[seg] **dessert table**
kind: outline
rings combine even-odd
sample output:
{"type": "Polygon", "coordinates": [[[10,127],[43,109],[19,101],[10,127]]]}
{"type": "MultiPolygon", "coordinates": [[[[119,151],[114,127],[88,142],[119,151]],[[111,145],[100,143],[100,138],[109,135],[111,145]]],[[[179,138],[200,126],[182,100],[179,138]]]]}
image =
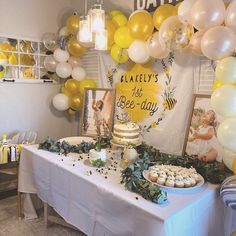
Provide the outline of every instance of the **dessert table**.
{"type": "Polygon", "coordinates": [[[23,146],[20,162],[19,171],[19,182],[18,191],[24,193],[36,193],[42,201],[50,205],[67,222],[79,229],[86,234],[98,236],[104,235],[108,236],[112,235],[127,236],[167,236],[220,236],[224,235],[224,207],[218,193],[218,186],[207,183],[197,192],[184,194],[176,193],[168,193],[168,202],[162,205],[158,205],[146,200],[134,193],[125,190],[124,186],[120,184],[120,169],[118,166],[108,171],[105,178],[103,173],[99,172],[96,168],[88,166],[84,161],[87,154],[69,154],[67,157],[39,149],[37,145],[23,146]]]}

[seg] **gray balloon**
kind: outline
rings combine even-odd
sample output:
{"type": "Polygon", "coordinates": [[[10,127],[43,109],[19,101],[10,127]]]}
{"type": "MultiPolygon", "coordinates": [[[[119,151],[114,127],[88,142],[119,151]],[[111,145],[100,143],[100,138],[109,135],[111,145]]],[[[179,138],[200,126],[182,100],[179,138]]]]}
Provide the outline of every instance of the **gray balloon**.
{"type": "Polygon", "coordinates": [[[48,71],[52,72],[56,72],[56,67],[58,63],[54,58],[53,55],[50,55],[46,56],[46,57],[44,61],[44,66],[48,71]]]}

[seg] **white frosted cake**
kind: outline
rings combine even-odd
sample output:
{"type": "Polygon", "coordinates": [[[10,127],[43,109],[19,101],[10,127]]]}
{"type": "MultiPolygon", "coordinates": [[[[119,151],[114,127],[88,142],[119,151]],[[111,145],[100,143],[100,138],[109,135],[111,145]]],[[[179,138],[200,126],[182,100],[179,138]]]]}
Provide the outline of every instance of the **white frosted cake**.
{"type": "Polygon", "coordinates": [[[130,122],[126,123],[118,123],[114,125],[113,136],[113,142],[117,144],[126,145],[133,144],[135,145],[139,143],[140,141],[140,129],[138,125],[134,123],[130,122]]]}

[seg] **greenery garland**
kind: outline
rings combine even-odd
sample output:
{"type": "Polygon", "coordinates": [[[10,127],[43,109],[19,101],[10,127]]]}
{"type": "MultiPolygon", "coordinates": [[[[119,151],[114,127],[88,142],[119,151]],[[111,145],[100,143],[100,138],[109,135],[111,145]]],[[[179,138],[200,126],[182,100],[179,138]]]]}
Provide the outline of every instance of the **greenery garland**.
{"type": "MultiPolygon", "coordinates": [[[[138,160],[122,171],[122,178],[121,183],[125,185],[128,190],[139,194],[144,198],[158,204],[164,203],[167,199],[167,195],[166,191],[161,190],[158,186],[150,182],[143,178],[142,172],[147,169],[151,166],[157,163],[162,164],[169,164],[188,168],[193,167],[197,170],[198,173],[202,175],[205,180],[211,183],[216,184],[220,184],[226,177],[226,172],[223,164],[216,162],[208,163],[194,159],[187,155],[183,156],[172,155],[161,152],[157,149],[144,143],[136,148],[139,155],[139,160],[138,160]]],[[[83,153],[88,153],[90,149],[94,149],[99,150],[102,148],[106,148],[110,146],[110,139],[106,137],[99,137],[94,144],[94,142],[84,142],[84,141],[77,145],[71,145],[65,141],[61,142],[59,141],[55,141],[49,138],[39,145],[39,149],[48,150],[46,151],[55,152],[59,154],[66,155],[71,152],[82,154],[83,153]]]]}

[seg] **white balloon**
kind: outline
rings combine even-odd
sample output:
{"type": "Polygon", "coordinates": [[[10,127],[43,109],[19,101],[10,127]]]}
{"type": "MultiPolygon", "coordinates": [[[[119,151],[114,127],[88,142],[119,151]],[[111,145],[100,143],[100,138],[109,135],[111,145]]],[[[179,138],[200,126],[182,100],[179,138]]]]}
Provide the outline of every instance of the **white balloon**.
{"type": "Polygon", "coordinates": [[[61,93],[58,93],[60,94],[55,95],[52,101],[54,107],[59,111],[64,111],[68,109],[69,107],[69,99],[65,94],[61,93]]]}
{"type": "Polygon", "coordinates": [[[68,60],[70,56],[68,52],[59,48],[57,48],[54,52],[54,57],[56,61],[60,62],[64,62],[68,61],[68,60]]]}
{"type": "Polygon", "coordinates": [[[78,67],[82,65],[81,59],[80,58],[71,56],[68,60],[68,63],[71,64],[72,68],[78,67]]]}
{"type": "Polygon", "coordinates": [[[228,84],[232,84],[236,83],[236,58],[234,57],[228,57],[223,59],[217,64],[216,69],[216,79],[220,80],[224,83],[228,84]]]}
{"type": "Polygon", "coordinates": [[[235,32],[236,32],[236,0],[232,0],[234,1],[231,1],[227,9],[226,14],[225,24],[235,32]]]}
{"type": "Polygon", "coordinates": [[[72,78],[79,81],[80,80],[86,79],[85,78],[87,74],[85,70],[81,67],[77,67],[73,69],[72,72],[72,78]]]}
{"type": "Polygon", "coordinates": [[[235,160],[236,162],[236,153],[231,151],[227,149],[224,149],[223,152],[223,161],[226,166],[231,170],[232,170],[233,164],[235,160]]]}
{"type": "Polygon", "coordinates": [[[216,89],[213,93],[211,97],[211,105],[214,110],[219,114],[225,117],[231,117],[236,116],[236,87],[231,85],[225,85],[216,89]]]}
{"type": "Polygon", "coordinates": [[[69,35],[68,31],[66,26],[62,27],[59,31],[59,36],[65,36],[69,35]]]}
{"type": "Polygon", "coordinates": [[[220,124],[220,125],[217,131],[217,136],[219,141],[221,145],[230,150],[234,152],[236,152],[236,118],[229,118],[225,120],[220,124]]]}
{"type": "Polygon", "coordinates": [[[128,54],[130,59],[136,63],[142,64],[147,63],[150,58],[150,57],[147,46],[145,41],[141,40],[135,40],[130,46],[128,50],[128,54]]]}
{"type": "Polygon", "coordinates": [[[181,22],[186,23],[192,23],[190,22],[191,20],[191,11],[192,7],[197,0],[184,0],[180,5],[178,9],[178,16],[181,22]]]}
{"type": "Polygon", "coordinates": [[[69,63],[63,62],[61,62],[57,65],[56,70],[56,74],[61,78],[67,78],[71,75],[72,71],[72,67],[69,63]]]}

